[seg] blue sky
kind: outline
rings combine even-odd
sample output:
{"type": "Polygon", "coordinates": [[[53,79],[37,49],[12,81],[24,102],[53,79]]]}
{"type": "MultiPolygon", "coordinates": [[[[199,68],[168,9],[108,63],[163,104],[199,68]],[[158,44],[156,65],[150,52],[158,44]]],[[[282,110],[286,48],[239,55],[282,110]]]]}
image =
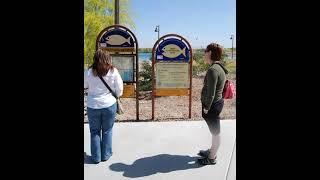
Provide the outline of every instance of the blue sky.
{"type": "Polygon", "coordinates": [[[227,48],[231,48],[231,42],[230,38],[231,34],[236,34],[236,0],[130,0],[131,5],[130,13],[134,21],[136,28],[132,30],[138,38],[139,43],[139,47],[144,48],[148,47],[152,48],[157,39],[157,32],[154,32],[156,25],[160,25],[160,37],[169,33],[176,33],[186,38],[191,44],[193,48],[199,48],[204,47],[211,42],[215,42],[220,44],[227,48]]]}

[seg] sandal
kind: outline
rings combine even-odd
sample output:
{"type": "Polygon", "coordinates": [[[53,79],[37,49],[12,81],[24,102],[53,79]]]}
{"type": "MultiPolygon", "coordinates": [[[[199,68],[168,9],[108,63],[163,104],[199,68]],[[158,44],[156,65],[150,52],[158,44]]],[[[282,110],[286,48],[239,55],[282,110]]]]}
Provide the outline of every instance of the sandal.
{"type": "Polygon", "coordinates": [[[201,165],[215,165],[217,162],[215,157],[215,159],[211,159],[207,157],[206,158],[198,159],[198,163],[201,165]]]}
{"type": "Polygon", "coordinates": [[[206,150],[200,150],[198,154],[199,156],[204,157],[204,158],[209,157],[210,151],[210,149],[206,150]]]}

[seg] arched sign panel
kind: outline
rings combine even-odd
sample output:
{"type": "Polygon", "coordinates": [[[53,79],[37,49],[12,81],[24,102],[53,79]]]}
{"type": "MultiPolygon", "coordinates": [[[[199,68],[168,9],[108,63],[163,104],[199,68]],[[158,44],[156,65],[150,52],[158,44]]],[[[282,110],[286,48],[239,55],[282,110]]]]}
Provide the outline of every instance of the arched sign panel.
{"type": "Polygon", "coordinates": [[[156,52],[156,61],[165,61],[169,62],[173,61],[182,62],[188,63],[190,60],[190,50],[188,46],[181,40],[175,38],[171,38],[169,39],[163,40],[158,46],[156,52]]]}
{"type": "Polygon", "coordinates": [[[138,57],[138,43],[136,38],[134,34],[127,28],[123,26],[119,25],[114,25],[108,27],[101,31],[97,38],[96,43],[96,49],[102,49],[107,51],[111,54],[112,62],[113,66],[117,68],[122,78],[124,83],[124,87],[123,98],[136,98],[136,115],[138,121],[139,119],[139,101],[138,96],[139,92],[138,75],[139,70],[138,57]]]}
{"type": "Polygon", "coordinates": [[[105,49],[109,51],[116,52],[134,52],[135,48],[135,44],[134,37],[128,32],[122,29],[116,28],[118,29],[113,29],[106,32],[105,32],[99,40],[99,47],[105,49]]]}
{"type": "Polygon", "coordinates": [[[192,84],[192,50],[190,45],[186,39],[181,36],[174,34],[169,34],[160,38],[155,44],[153,48],[152,61],[152,72],[153,82],[152,105],[152,119],[154,119],[154,114],[155,98],[161,96],[189,96],[189,118],[191,118],[191,106],[192,84]]]}

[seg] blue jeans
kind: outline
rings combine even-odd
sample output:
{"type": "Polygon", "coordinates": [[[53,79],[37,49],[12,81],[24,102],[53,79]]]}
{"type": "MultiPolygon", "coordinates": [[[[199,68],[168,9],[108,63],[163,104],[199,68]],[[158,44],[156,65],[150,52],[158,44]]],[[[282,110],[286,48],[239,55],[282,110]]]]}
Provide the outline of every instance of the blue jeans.
{"type": "Polygon", "coordinates": [[[109,159],[112,155],[112,129],[115,121],[116,111],[116,104],[113,105],[107,108],[99,109],[93,109],[88,107],[87,110],[89,124],[91,137],[91,156],[93,161],[97,163],[101,161],[105,161],[109,159]],[[101,135],[102,133],[102,137],[101,139],[101,135]]]}

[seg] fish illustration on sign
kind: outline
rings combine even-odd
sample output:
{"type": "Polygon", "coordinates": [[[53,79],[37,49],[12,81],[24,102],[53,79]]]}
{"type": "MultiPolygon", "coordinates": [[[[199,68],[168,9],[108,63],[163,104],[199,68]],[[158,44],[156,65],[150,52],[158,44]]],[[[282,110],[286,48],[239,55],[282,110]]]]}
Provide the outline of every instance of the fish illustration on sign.
{"type": "Polygon", "coordinates": [[[174,58],[180,55],[181,54],[186,57],[185,51],[186,49],[186,47],[185,47],[182,49],[178,46],[174,44],[169,44],[165,46],[162,50],[164,52],[161,54],[169,58],[174,58]]]}
{"type": "Polygon", "coordinates": [[[127,39],[120,35],[111,35],[107,37],[106,38],[107,41],[105,42],[110,45],[121,45],[127,42],[130,46],[131,45],[130,42],[130,38],[132,37],[130,37],[127,39]]]}

